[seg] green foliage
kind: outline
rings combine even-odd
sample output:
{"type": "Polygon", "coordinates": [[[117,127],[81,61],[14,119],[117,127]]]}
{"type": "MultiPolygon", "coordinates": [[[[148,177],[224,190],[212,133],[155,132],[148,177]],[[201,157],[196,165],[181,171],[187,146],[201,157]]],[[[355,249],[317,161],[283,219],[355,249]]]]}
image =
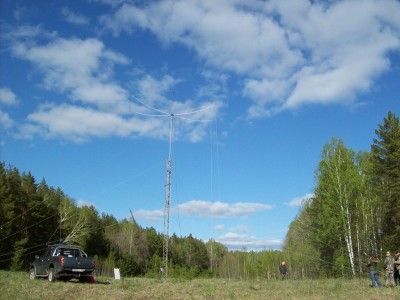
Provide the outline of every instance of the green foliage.
{"type": "Polygon", "coordinates": [[[96,255],[95,259],[96,263],[96,274],[107,276],[113,276],[114,268],[116,268],[116,257],[114,252],[110,251],[105,259],[100,257],[96,255]]]}
{"type": "Polygon", "coordinates": [[[400,235],[400,150],[400,125],[399,118],[391,112],[389,112],[382,125],[379,125],[379,129],[375,130],[377,137],[373,140],[373,144],[371,148],[373,164],[373,186],[383,208],[383,230],[385,234],[383,244],[385,248],[390,249],[391,245],[398,242],[398,238],[400,235]]]}
{"type": "Polygon", "coordinates": [[[125,277],[128,276],[133,276],[138,275],[140,274],[140,270],[139,265],[136,260],[135,257],[129,254],[123,254],[123,255],[119,260],[117,264],[117,265],[120,269],[121,275],[125,277]]]}
{"type": "Polygon", "coordinates": [[[228,251],[229,250],[225,246],[220,243],[219,243],[212,239],[210,239],[206,244],[207,251],[207,255],[209,260],[210,272],[214,277],[216,277],[220,275],[218,271],[224,257],[224,256],[228,251]]]}
{"type": "Polygon", "coordinates": [[[185,279],[190,280],[195,278],[199,276],[200,275],[197,269],[186,266],[182,266],[176,265],[175,266],[171,266],[169,269],[169,275],[174,278],[185,279]]]}
{"type": "Polygon", "coordinates": [[[103,257],[107,256],[109,247],[109,243],[105,236],[105,231],[100,218],[96,210],[93,206],[85,206],[81,208],[80,213],[85,216],[87,224],[87,230],[86,235],[82,236],[80,244],[85,250],[89,255],[96,254],[103,257]]]}
{"type": "Polygon", "coordinates": [[[11,266],[10,270],[15,271],[21,271],[25,269],[24,266],[24,260],[23,258],[26,251],[26,247],[28,242],[28,238],[25,238],[15,243],[15,247],[14,256],[12,257],[11,266]]]}
{"type": "Polygon", "coordinates": [[[156,254],[153,254],[152,258],[148,261],[147,268],[146,276],[150,278],[158,278],[161,276],[161,272],[160,272],[162,265],[162,258],[156,254]]]}
{"type": "Polygon", "coordinates": [[[287,234],[283,251],[284,256],[289,259],[285,259],[292,265],[291,272],[291,278],[303,279],[304,278],[315,278],[319,277],[321,268],[323,264],[324,260],[321,260],[320,251],[318,250],[314,235],[311,234],[313,230],[312,224],[312,215],[309,208],[314,199],[308,199],[296,219],[291,223],[287,234]]]}
{"type": "Polygon", "coordinates": [[[333,266],[333,269],[335,277],[340,278],[340,277],[345,278],[348,273],[347,270],[349,267],[347,261],[348,261],[344,255],[340,255],[335,258],[333,266]]]}
{"type": "Polygon", "coordinates": [[[324,147],[321,160],[316,172],[317,184],[314,199],[310,207],[313,215],[313,229],[312,233],[321,253],[326,259],[328,268],[333,267],[334,257],[336,249],[345,247],[352,272],[355,276],[354,246],[353,241],[355,236],[354,231],[355,222],[353,213],[356,209],[361,180],[355,163],[356,154],[351,150],[346,148],[343,141],[334,138],[331,142],[324,147]]]}
{"type": "Polygon", "coordinates": [[[400,228],[400,129],[399,120],[393,113],[389,112],[382,125],[375,131],[377,135],[371,148],[371,153],[365,152],[356,153],[345,146],[343,141],[335,138],[323,148],[321,159],[315,174],[316,183],[313,197],[303,207],[298,217],[292,223],[288,232],[283,252],[292,256],[297,262],[295,271],[302,265],[315,270],[319,264],[319,276],[335,276],[340,277],[353,276],[363,276],[366,269],[366,259],[364,253],[381,255],[380,248],[396,250],[400,228]]]}

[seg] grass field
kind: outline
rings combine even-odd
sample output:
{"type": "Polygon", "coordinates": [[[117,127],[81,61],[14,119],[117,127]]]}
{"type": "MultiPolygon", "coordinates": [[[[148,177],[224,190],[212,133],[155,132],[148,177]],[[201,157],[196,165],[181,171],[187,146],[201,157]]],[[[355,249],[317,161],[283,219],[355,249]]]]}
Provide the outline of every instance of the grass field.
{"type": "Polygon", "coordinates": [[[212,279],[178,280],[170,279],[165,284],[156,279],[136,278],[128,278],[118,281],[111,278],[96,278],[97,284],[84,284],[77,281],[51,283],[43,279],[29,280],[28,273],[0,271],[0,299],[94,299],[98,300],[107,299],[221,299],[351,299],[400,299],[400,287],[374,289],[369,287],[369,279],[342,280],[338,279],[310,280],[289,280],[285,281],[273,280],[240,281],[234,280],[212,279]]]}

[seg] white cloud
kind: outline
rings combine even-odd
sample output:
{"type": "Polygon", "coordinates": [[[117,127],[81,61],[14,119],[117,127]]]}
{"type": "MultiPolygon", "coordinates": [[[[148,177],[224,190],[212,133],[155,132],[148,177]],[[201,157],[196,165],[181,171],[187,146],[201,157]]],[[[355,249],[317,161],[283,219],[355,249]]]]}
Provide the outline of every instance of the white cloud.
{"type": "MultiPolygon", "coordinates": [[[[48,104],[43,106],[37,111],[30,114],[26,119],[30,122],[21,126],[21,138],[29,138],[35,134],[39,134],[47,139],[59,137],[79,143],[84,142],[93,137],[102,138],[113,136],[125,137],[142,136],[157,138],[167,138],[169,135],[169,120],[166,118],[152,118],[124,117],[113,113],[100,111],[99,110],[72,105],[60,105],[48,104]]],[[[199,132],[204,131],[203,124],[200,124],[188,129],[194,132],[199,132]]]]}
{"type": "MultiPolygon", "coordinates": [[[[27,116],[27,123],[20,125],[20,132],[18,137],[27,139],[31,139],[35,135],[40,135],[46,139],[61,138],[79,143],[87,141],[94,137],[99,138],[104,138],[113,136],[124,137],[139,137],[144,136],[159,139],[167,139],[170,133],[169,126],[169,118],[149,117],[138,116],[133,113],[129,116],[124,116],[109,112],[74,105],[64,104],[59,105],[53,104],[45,104],[40,107],[38,111],[34,112],[27,116]]],[[[208,123],[202,122],[188,122],[178,119],[176,128],[175,139],[187,137],[190,141],[195,142],[201,140],[205,136],[208,123]]],[[[211,107],[211,118],[216,113],[217,109],[211,107]]],[[[201,112],[198,117],[202,118],[201,112]]]]}
{"type": "Polygon", "coordinates": [[[16,46],[16,41],[25,41],[31,44],[35,44],[34,39],[38,37],[48,39],[53,39],[57,37],[57,32],[51,32],[44,29],[42,25],[33,26],[27,25],[22,25],[17,27],[8,25],[6,22],[4,25],[4,31],[2,37],[6,40],[10,42],[12,47],[16,46]]]}
{"type": "Polygon", "coordinates": [[[253,236],[250,236],[245,234],[241,234],[229,232],[217,238],[216,237],[216,241],[223,244],[231,250],[244,250],[242,249],[251,250],[267,250],[271,249],[274,250],[278,250],[282,248],[283,244],[283,240],[277,239],[264,239],[253,236]]]}
{"type": "Polygon", "coordinates": [[[143,8],[138,8],[132,5],[126,4],[120,7],[112,17],[103,17],[104,24],[116,32],[124,30],[129,32],[134,25],[151,31],[164,43],[178,42],[195,49],[199,56],[209,65],[235,72],[239,74],[247,73],[263,75],[280,73],[284,75],[286,69],[299,59],[302,59],[296,51],[291,51],[285,39],[285,31],[276,24],[271,18],[267,18],[253,10],[242,9],[246,6],[227,0],[223,1],[166,1],[156,2],[143,8]]]}
{"type": "Polygon", "coordinates": [[[0,128],[7,129],[12,127],[14,123],[14,122],[10,116],[6,113],[1,110],[0,111],[0,128]]]}
{"type": "Polygon", "coordinates": [[[151,222],[160,222],[163,220],[164,216],[164,211],[160,209],[161,210],[145,210],[141,209],[133,212],[135,219],[140,219],[145,220],[151,222]]]}
{"type": "Polygon", "coordinates": [[[30,114],[27,118],[31,123],[33,127],[37,127],[37,132],[41,132],[42,136],[47,138],[62,137],[77,142],[82,142],[86,140],[91,136],[104,137],[115,135],[120,136],[127,136],[136,128],[141,126],[135,122],[130,122],[121,118],[114,114],[76,106],[66,105],[47,105],[42,107],[39,111],[30,114]]]}
{"type": "Polygon", "coordinates": [[[216,231],[224,231],[225,229],[225,225],[221,224],[216,225],[214,228],[216,231]]]}
{"type": "Polygon", "coordinates": [[[66,21],[72,24],[81,25],[85,25],[89,23],[89,19],[78,13],[72,12],[71,10],[66,7],[64,7],[63,9],[62,7],[61,13],[64,17],[66,21]]]}
{"type": "Polygon", "coordinates": [[[231,204],[229,203],[202,201],[197,200],[193,200],[179,205],[179,210],[180,214],[214,218],[233,217],[241,217],[256,213],[263,211],[267,211],[272,209],[272,206],[270,205],[259,203],[248,203],[240,202],[231,204]]]}
{"type": "Polygon", "coordinates": [[[96,39],[80,39],[76,38],[66,39],[44,34],[49,41],[40,45],[30,39],[40,36],[41,28],[17,29],[12,35],[12,53],[22,59],[30,61],[44,76],[42,87],[60,94],[66,94],[70,103],[59,104],[55,103],[46,104],[39,107],[38,111],[32,113],[27,117],[28,123],[20,124],[21,132],[17,135],[22,138],[32,138],[36,133],[48,138],[62,137],[75,142],[86,141],[93,137],[102,138],[115,135],[121,137],[134,136],[143,136],[165,139],[169,137],[169,118],[159,118],[137,114],[160,114],[160,111],[155,111],[149,108],[153,106],[166,112],[166,117],[172,110],[176,114],[184,114],[184,117],[192,120],[177,119],[175,139],[187,139],[193,142],[199,141],[206,135],[210,120],[214,119],[222,105],[219,101],[196,103],[191,100],[181,102],[171,103],[164,95],[181,80],[168,75],[164,75],[157,78],[145,74],[137,80],[135,87],[141,102],[132,100],[128,91],[119,84],[113,81],[114,76],[113,69],[115,64],[129,65],[130,61],[122,54],[107,49],[101,41],[96,39]],[[190,112],[197,113],[185,115],[190,112]],[[192,122],[197,120],[202,122],[192,122]]]}
{"type": "MultiPolygon", "coordinates": [[[[167,105],[171,105],[165,96],[166,92],[173,88],[176,84],[180,82],[180,80],[172,77],[168,75],[164,75],[161,79],[157,79],[150,75],[146,75],[140,79],[136,83],[136,88],[140,99],[146,99],[148,103],[147,104],[151,106],[167,105]]],[[[161,107],[169,113],[172,107],[161,107]]]]}
{"type": "MultiPolygon", "coordinates": [[[[110,49],[98,38],[60,38],[57,32],[44,31],[41,26],[23,26],[10,29],[3,35],[10,43],[9,49],[15,57],[29,61],[43,77],[41,87],[62,95],[58,101],[68,101],[69,112],[74,107],[80,111],[80,115],[93,116],[94,124],[84,122],[81,133],[70,117],[62,126],[54,117],[60,114],[60,103],[52,103],[52,109],[40,109],[27,117],[30,123],[21,124],[21,137],[40,133],[48,137],[55,137],[59,134],[74,141],[82,141],[93,137],[122,136],[144,136],[164,139],[168,137],[168,121],[140,116],[135,113],[156,114],[161,112],[149,109],[148,105],[164,112],[183,113],[202,110],[188,119],[213,120],[223,106],[221,100],[232,94],[240,94],[251,100],[247,113],[249,118],[259,118],[271,115],[286,109],[295,109],[307,103],[338,103],[349,104],[356,101],[358,95],[367,92],[373,87],[375,79],[390,68],[389,53],[400,49],[400,4],[395,1],[352,0],[339,2],[298,1],[294,4],[284,1],[210,1],[164,0],[138,6],[118,1],[101,1],[112,5],[113,14],[101,18],[104,25],[117,34],[122,31],[133,32],[138,28],[152,32],[163,44],[178,43],[192,50],[203,63],[204,67],[200,72],[206,84],[198,87],[195,99],[186,99],[172,104],[165,95],[184,80],[165,73],[155,76],[142,73],[131,80],[128,87],[133,88],[140,103],[131,96],[132,91],[115,80],[114,70],[117,65],[130,66],[131,62],[126,56],[110,49]],[[98,119],[104,119],[111,128],[104,130],[98,119]],[[199,99],[211,99],[201,105],[199,99]],[[231,82],[236,84],[232,90],[231,82]],[[201,110],[213,105],[211,109],[201,110]]],[[[206,135],[209,124],[205,122],[187,122],[179,119],[176,128],[175,138],[184,138],[193,142],[200,141],[206,135]]],[[[64,7],[63,14],[71,18],[81,16],[64,7]]],[[[8,99],[0,101],[14,101],[9,93],[8,99]]]]}
{"type": "MultiPolygon", "coordinates": [[[[259,203],[232,203],[234,204],[227,203],[203,201],[192,200],[170,209],[171,214],[178,213],[182,216],[197,216],[211,218],[243,217],[263,211],[268,211],[272,209],[273,206],[259,203]]],[[[149,220],[149,218],[156,219],[155,215],[159,217],[164,213],[160,210],[148,211],[150,210],[140,210],[135,212],[135,217],[149,220]]],[[[248,227],[240,225],[230,229],[237,231],[244,232],[248,231],[248,227]]],[[[224,230],[224,225],[217,225],[215,230],[224,230]]]]}
{"type": "Polygon", "coordinates": [[[95,207],[95,205],[93,203],[86,201],[82,199],[79,199],[77,203],[77,206],[80,207],[86,206],[88,207],[92,206],[95,207]]]}
{"type": "Polygon", "coordinates": [[[215,71],[235,73],[244,84],[242,94],[252,100],[248,113],[250,118],[257,118],[286,109],[294,109],[307,103],[338,103],[347,104],[355,101],[358,95],[368,91],[373,87],[375,79],[390,68],[389,54],[400,49],[400,3],[396,1],[355,0],[326,2],[301,0],[294,3],[287,1],[239,1],[199,1],[168,0],[155,2],[139,7],[129,4],[117,7],[113,16],[102,16],[103,23],[116,34],[122,31],[134,32],[135,27],[150,31],[163,43],[179,43],[194,50],[203,61],[206,67],[210,67],[215,71]]]}
{"type": "MultiPolygon", "coordinates": [[[[0,106],[16,106],[19,102],[16,95],[9,88],[1,87],[0,90],[0,106]]],[[[15,123],[8,113],[0,109],[0,128],[7,129],[11,128],[14,124],[15,123]]]]}
{"type": "Polygon", "coordinates": [[[291,207],[298,207],[302,206],[310,199],[315,195],[311,193],[310,193],[301,197],[297,197],[293,199],[288,203],[284,203],[287,205],[291,207]]]}
{"type": "Polygon", "coordinates": [[[60,92],[69,92],[72,99],[85,103],[95,105],[102,109],[121,109],[121,104],[126,104],[127,98],[127,92],[119,86],[111,82],[112,74],[110,70],[114,64],[128,64],[129,60],[121,54],[118,54],[106,49],[101,41],[94,39],[89,39],[83,40],[74,38],[70,39],[61,39],[59,38],[44,45],[36,45],[32,46],[27,42],[16,42],[13,47],[13,53],[19,57],[28,60],[38,67],[44,75],[43,86],[50,90],[54,89],[60,92]]]}
{"type": "Polygon", "coordinates": [[[18,104],[18,100],[17,97],[9,88],[1,87],[0,90],[0,105],[4,105],[11,106],[18,104]]]}

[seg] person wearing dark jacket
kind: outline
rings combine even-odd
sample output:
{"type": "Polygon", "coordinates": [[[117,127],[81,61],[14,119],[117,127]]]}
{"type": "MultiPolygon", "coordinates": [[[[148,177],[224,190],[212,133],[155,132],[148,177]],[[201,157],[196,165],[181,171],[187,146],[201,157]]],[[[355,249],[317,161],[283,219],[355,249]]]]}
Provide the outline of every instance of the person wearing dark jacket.
{"type": "Polygon", "coordinates": [[[395,256],[394,274],[394,277],[395,285],[399,285],[400,273],[399,274],[400,268],[400,251],[397,251],[396,255],[395,256]]]}
{"type": "Polygon", "coordinates": [[[279,267],[280,277],[281,275],[281,280],[282,280],[286,279],[287,275],[287,267],[284,261],[282,261],[279,267]]]}
{"type": "Polygon", "coordinates": [[[376,287],[377,284],[380,288],[381,287],[383,286],[379,279],[379,275],[377,271],[377,264],[379,263],[379,259],[375,256],[372,256],[369,258],[368,265],[370,272],[370,276],[372,284],[372,287],[376,287]]]}

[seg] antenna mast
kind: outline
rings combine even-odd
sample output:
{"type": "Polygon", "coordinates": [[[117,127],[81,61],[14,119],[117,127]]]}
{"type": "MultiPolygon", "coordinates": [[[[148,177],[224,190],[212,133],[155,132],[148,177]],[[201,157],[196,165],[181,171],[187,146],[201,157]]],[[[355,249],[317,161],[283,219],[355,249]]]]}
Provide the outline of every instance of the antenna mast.
{"type": "Polygon", "coordinates": [[[198,122],[201,120],[192,120],[182,116],[191,115],[196,113],[210,109],[210,108],[215,105],[194,111],[176,114],[172,113],[168,113],[154,108],[149,106],[142,102],[136,99],[140,103],[145,106],[162,114],[149,114],[136,112],[137,114],[145,116],[156,117],[170,117],[169,149],[168,159],[166,163],[166,174],[165,195],[164,218],[164,227],[163,248],[162,275],[162,279],[164,282],[167,281],[168,275],[168,256],[169,234],[170,212],[171,188],[172,161],[171,159],[172,153],[172,147],[174,124],[174,118],[177,117],[185,120],[198,122]]]}
{"type": "Polygon", "coordinates": [[[166,281],[168,277],[168,256],[169,234],[169,225],[170,209],[171,187],[171,176],[172,170],[171,159],[172,145],[173,123],[174,115],[170,113],[170,129],[169,146],[169,150],[168,159],[166,163],[166,183],[165,187],[166,187],[165,197],[164,218],[164,227],[163,250],[162,274],[163,281],[166,281]]]}

